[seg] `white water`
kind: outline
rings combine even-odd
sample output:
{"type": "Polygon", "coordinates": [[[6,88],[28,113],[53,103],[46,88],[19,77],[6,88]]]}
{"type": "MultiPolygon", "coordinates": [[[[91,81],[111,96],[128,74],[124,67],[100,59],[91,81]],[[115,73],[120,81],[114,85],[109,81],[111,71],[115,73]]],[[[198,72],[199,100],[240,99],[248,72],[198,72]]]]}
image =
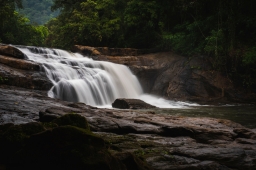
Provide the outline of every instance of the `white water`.
{"type": "Polygon", "coordinates": [[[188,103],[169,101],[155,96],[144,94],[138,79],[132,74],[129,68],[123,65],[100,61],[95,61],[89,58],[83,56],[77,53],[70,53],[64,50],[32,47],[19,47],[18,48],[25,54],[29,60],[42,64],[42,66],[47,76],[53,84],[53,86],[48,93],[49,97],[61,99],[66,101],[81,102],[94,106],[105,107],[110,107],[114,100],[118,98],[135,98],[143,100],[146,102],[161,108],[182,108],[193,105],[188,103]]]}

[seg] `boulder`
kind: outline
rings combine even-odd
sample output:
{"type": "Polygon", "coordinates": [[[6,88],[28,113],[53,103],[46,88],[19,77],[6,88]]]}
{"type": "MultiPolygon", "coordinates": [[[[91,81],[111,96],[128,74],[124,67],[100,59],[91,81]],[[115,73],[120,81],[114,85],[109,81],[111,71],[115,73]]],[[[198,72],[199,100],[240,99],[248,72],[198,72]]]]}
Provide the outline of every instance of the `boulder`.
{"type": "Polygon", "coordinates": [[[104,140],[87,130],[71,126],[61,126],[30,137],[25,146],[22,150],[15,154],[10,164],[11,169],[36,169],[56,169],[64,169],[68,170],[75,169],[79,170],[86,169],[90,170],[95,169],[110,170],[125,169],[124,165],[110,154],[105,147],[104,140]]]}
{"type": "Polygon", "coordinates": [[[25,144],[26,140],[28,139],[30,135],[35,134],[41,132],[43,132],[45,129],[42,124],[34,122],[25,124],[18,125],[14,125],[10,124],[2,125],[0,127],[0,150],[1,156],[0,154],[0,159],[6,161],[12,157],[12,155],[19,151],[25,144]]]}
{"type": "Polygon", "coordinates": [[[113,108],[126,109],[149,109],[156,108],[156,107],[149,104],[141,100],[137,99],[116,99],[112,105],[113,108]]]}
{"type": "Polygon", "coordinates": [[[21,59],[25,59],[26,57],[21,51],[14,47],[9,45],[1,44],[0,47],[0,54],[5,55],[11,56],[15,58],[21,59]]]}
{"type": "Polygon", "coordinates": [[[151,169],[146,162],[129,153],[120,153],[116,155],[113,155],[109,152],[104,140],[100,137],[90,131],[89,126],[86,120],[83,116],[75,114],[67,114],[51,122],[51,128],[49,128],[49,123],[30,123],[19,125],[10,124],[0,125],[0,165],[5,168],[14,170],[17,169],[37,169],[41,170],[46,169],[63,169],[67,170],[76,169],[80,170],[85,169],[92,170],[96,169],[117,170],[127,169],[128,170],[138,169],[143,170],[149,170],[151,169]]]}

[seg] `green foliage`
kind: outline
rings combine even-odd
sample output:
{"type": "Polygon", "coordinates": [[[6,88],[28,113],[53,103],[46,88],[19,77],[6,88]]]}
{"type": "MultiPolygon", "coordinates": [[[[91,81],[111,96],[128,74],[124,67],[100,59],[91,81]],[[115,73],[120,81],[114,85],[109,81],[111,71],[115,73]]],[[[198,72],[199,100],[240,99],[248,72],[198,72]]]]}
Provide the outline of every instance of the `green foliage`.
{"type": "Polygon", "coordinates": [[[30,22],[30,23],[40,25],[42,25],[49,21],[51,19],[55,17],[59,14],[59,11],[52,12],[51,9],[52,4],[53,6],[53,1],[51,0],[22,0],[23,8],[18,10],[19,13],[29,18],[30,22]]]}
{"type": "Polygon", "coordinates": [[[8,78],[0,76],[0,83],[2,83],[8,81],[8,78]]]}
{"type": "Polygon", "coordinates": [[[3,43],[30,45],[32,45],[43,46],[44,44],[45,39],[48,35],[48,30],[46,27],[42,26],[34,26],[29,24],[29,19],[24,17],[17,12],[15,10],[15,5],[20,6],[17,1],[11,2],[13,1],[7,1],[6,3],[5,1],[5,6],[0,6],[0,38],[3,43]]]}
{"type": "Polygon", "coordinates": [[[111,46],[111,43],[115,43],[116,41],[117,34],[120,29],[120,24],[121,20],[117,13],[115,9],[119,3],[111,0],[106,1],[102,1],[102,3],[98,3],[98,1],[89,0],[87,1],[78,3],[77,1],[73,6],[68,5],[68,1],[62,4],[58,1],[55,2],[54,8],[60,8],[64,7],[59,17],[50,21],[47,25],[50,31],[50,34],[47,41],[48,45],[51,46],[65,48],[69,48],[76,44],[87,44],[93,46],[102,45],[106,45],[111,46]]]}
{"type": "Polygon", "coordinates": [[[255,64],[256,62],[256,47],[250,47],[252,48],[248,49],[246,53],[244,54],[243,59],[244,60],[242,60],[244,64],[255,64]]]}
{"type": "MultiPolygon", "coordinates": [[[[202,55],[206,57],[212,58],[214,68],[223,72],[234,80],[238,79],[240,83],[252,79],[256,72],[253,68],[255,64],[255,57],[256,49],[255,45],[256,37],[256,12],[253,7],[256,5],[256,1],[242,1],[208,0],[206,4],[204,0],[153,0],[149,1],[141,0],[45,0],[40,1],[23,0],[25,9],[19,11],[25,11],[25,15],[31,19],[31,22],[26,18],[15,12],[15,7],[22,8],[21,0],[0,0],[1,4],[0,9],[0,42],[7,43],[55,47],[69,49],[76,44],[92,46],[124,47],[145,48],[156,48],[164,50],[171,50],[177,53],[187,56],[202,55]],[[39,21],[46,21],[52,18],[45,26],[30,25],[39,21]],[[60,15],[54,15],[57,13],[51,13],[46,17],[51,5],[52,10],[60,11],[60,15]],[[31,7],[34,5],[37,12],[34,13],[31,7]]],[[[256,86],[256,84],[251,81],[247,87],[251,87],[256,86]]]]}

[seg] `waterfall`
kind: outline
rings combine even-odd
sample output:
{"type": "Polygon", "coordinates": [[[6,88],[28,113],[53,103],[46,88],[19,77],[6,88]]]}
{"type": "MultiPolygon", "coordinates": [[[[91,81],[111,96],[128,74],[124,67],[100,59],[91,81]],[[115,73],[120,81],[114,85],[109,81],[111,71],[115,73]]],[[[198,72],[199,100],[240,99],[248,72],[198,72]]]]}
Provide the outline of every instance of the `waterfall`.
{"type": "Polygon", "coordinates": [[[77,53],[71,53],[63,50],[34,47],[23,47],[19,46],[18,48],[26,55],[27,59],[41,64],[47,76],[53,84],[53,86],[48,93],[49,97],[61,99],[66,101],[81,102],[94,106],[105,105],[110,105],[117,98],[138,98],[143,92],[138,80],[126,66],[102,61],[95,61],[89,58],[83,56],[77,53]]]}
{"type": "Polygon", "coordinates": [[[131,73],[130,69],[126,66],[103,61],[96,61],[77,53],[73,53],[58,49],[54,49],[38,47],[22,46],[14,46],[26,55],[27,59],[39,63],[49,79],[53,83],[53,87],[49,90],[48,95],[50,97],[73,102],[82,102],[94,106],[108,107],[118,98],[132,98],[144,100],[146,102],[162,108],[182,108],[186,106],[194,106],[197,105],[183,102],[177,102],[168,100],[155,96],[144,94],[141,86],[136,76],[131,73]]]}

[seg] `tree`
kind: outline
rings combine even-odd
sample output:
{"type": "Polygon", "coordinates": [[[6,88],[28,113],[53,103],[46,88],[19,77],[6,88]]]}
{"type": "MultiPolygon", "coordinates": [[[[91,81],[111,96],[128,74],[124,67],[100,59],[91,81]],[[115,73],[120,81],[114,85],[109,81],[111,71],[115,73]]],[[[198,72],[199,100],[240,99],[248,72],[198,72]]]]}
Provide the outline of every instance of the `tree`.
{"type": "Polygon", "coordinates": [[[21,15],[17,12],[15,10],[15,6],[22,7],[21,2],[21,1],[16,0],[12,1],[8,0],[10,1],[3,1],[3,6],[0,7],[0,41],[4,43],[18,44],[29,45],[44,45],[44,40],[48,33],[47,34],[48,31],[46,27],[42,26],[34,26],[29,24],[29,20],[21,15]]]}
{"type": "Polygon", "coordinates": [[[51,39],[48,41],[51,46],[66,48],[70,48],[75,44],[82,44],[94,46],[99,46],[103,45],[111,46],[111,43],[118,43],[119,39],[115,37],[120,37],[119,33],[121,28],[121,19],[117,10],[117,6],[119,6],[121,1],[107,0],[104,1],[100,0],[89,0],[82,2],[76,1],[72,6],[68,5],[74,1],[66,1],[58,0],[53,7],[53,9],[61,9],[61,13],[59,17],[48,23],[47,25],[50,31],[50,35],[51,39]],[[51,24],[54,23],[58,25],[58,27],[55,27],[51,24]],[[54,39],[54,41],[50,40],[54,39]]]}

